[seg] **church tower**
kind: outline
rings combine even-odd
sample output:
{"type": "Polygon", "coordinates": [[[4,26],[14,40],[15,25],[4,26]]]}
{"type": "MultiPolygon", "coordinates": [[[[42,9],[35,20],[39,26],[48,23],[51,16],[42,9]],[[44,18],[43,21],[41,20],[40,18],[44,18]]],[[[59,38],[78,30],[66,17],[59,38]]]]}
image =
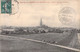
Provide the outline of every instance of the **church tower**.
{"type": "Polygon", "coordinates": [[[40,26],[42,26],[43,25],[42,18],[40,20],[40,26]]]}
{"type": "Polygon", "coordinates": [[[48,26],[44,25],[43,22],[42,17],[40,20],[40,27],[44,28],[48,28],[48,26]]]}

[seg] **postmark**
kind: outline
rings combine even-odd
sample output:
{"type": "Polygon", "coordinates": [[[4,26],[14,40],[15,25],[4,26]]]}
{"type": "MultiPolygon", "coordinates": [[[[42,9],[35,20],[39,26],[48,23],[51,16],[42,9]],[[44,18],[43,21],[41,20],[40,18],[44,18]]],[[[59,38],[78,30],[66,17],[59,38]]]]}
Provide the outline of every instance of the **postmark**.
{"type": "Polygon", "coordinates": [[[70,7],[66,7],[62,8],[59,12],[59,16],[58,14],[59,19],[62,24],[68,25],[73,23],[75,19],[75,15],[76,13],[74,9],[70,7]]]}
{"type": "Polygon", "coordinates": [[[11,4],[12,4],[12,0],[1,0],[1,13],[3,14],[7,13],[8,14],[12,13],[12,9],[11,4]]]}
{"type": "Polygon", "coordinates": [[[12,0],[12,11],[11,15],[14,15],[18,13],[19,9],[19,2],[16,0],[12,0]]]}

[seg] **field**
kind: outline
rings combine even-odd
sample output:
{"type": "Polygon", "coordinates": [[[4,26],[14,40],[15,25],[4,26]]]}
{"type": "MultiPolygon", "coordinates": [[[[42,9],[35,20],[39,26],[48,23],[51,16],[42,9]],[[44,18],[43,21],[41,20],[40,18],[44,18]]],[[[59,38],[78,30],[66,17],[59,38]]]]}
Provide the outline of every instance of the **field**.
{"type": "Polygon", "coordinates": [[[2,39],[1,41],[0,39],[1,45],[1,52],[77,52],[75,51],[70,50],[57,47],[48,45],[46,44],[33,42],[29,41],[15,40],[6,40],[2,39]]]}
{"type": "MultiPolygon", "coordinates": [[[[1,52],[76,52],[76,51],[73,51],[69,49],[61,48],[56,46],[52,46],[44,43],[34,42],[33,41],[17,40],[18,39],[8,38],[8,39],[2,38],[2,39],[0,38],[0,45],[1,45],[1,48],[0,48],[1,52]]],[[[66,33],[65,34],[60,33],[59,35],[58,33],[47,33],[47,34],[42,33],[44,34],[18,35],[16,36],[16,35],[11,35],[16,37],[28,38],[28,39],[35,39],[35,40],[45,41],[45,42],[49,42],[49,43],[57,44],[59,42],[71,35],[70,34],[66,34],[66,33]],[[66,35],[65,35],[66,34],[66,35]],[[55,41],[55,42],[54,42],[55,41]]],[[[72,36],[71,36],[72,37],[72,36]]],[[[63,44],[64,44],[64,43],[63,44]]]]}
{"type": "MultiPolygon", "coordinates": [[[[66,33],[43,33],[41,34],[36,34],[24,35],[17,35],[17,37],[21,37],[31,39],[42,41],[49,42],[49,43],[53,43],[66,46],[75,47],[73,45],[69,45],[71,41],[72,43],[71,44],[77,44],[79,43],[75,41],[79,41],[77,40],[78,38],[77,34],[72,33],[74,34],[66,33]],[[74,39],[76,40],[73,40],[74,39]],[[73,41],[74,41],[74,42],[73,43],[73,41]],[[77,43],[75,43],[75,42],[76,42],[77,43]]],[[[78,46],[80,45],[75,45],[78,46]]],[[[14,34],[13,36],[15,36],[14,34]]],[[[79,48],[80,48],[80,47],[79,46],[79,48]]]]}

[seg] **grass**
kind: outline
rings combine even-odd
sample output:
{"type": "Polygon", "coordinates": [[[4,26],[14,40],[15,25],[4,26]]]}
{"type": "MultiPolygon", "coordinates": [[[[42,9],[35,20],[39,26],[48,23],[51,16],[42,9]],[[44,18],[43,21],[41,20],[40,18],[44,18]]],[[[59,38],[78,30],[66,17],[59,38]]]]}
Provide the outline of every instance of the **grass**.
{"type": "Polygon", "coordinates": [[[42,41],[49,42],[50,43],[57,44],[61,45],[66,46],[77,48],[77,46],[80,47],[78,45],[76,46],[73,45],[77,43],[76,41],[78,40],[75,40],[74,43],[69,43],[72,42],[73,42],[73,38],[74,39],[78,38],[74,36],[77,34],[65,33],[42,33],[40,34],[36,34],[24,35],[10,35],[13,36],[21,37],[31,39],[42,41]]]}
{"type": "MultiPolygon", "coordinates": [[[[51,46],[46,44],[42,44],[42,43],[31,42],[31,41],[15,40],[15,39],[12,40],[12,39],[5,39],[4,37],[3,39],[0,39],[0,42],[1,42],[1,52],[75,52],[75,51],[71,51],[71,50],[63,49],[63,48],[59,48],[59,47],[51,46]]],[[[64,39],[66,40],[65,38],[69,39],[67,37],[71,36],[72,37],[72,35],[68,33],[42,33],[42,34],[30,34],[30,35],[12,35],[12,36],[16,36],[16,37],[23,37],[23,38],[35,39],[36,40],[44,41],[45,40],[46,42],[49,42],[50,41],[51,43],[55,41],[57,42],[63,41],[64,39]]],[[[63,46],[65,43],[63,43],[63,46]]],[[[70,38],[69,38],[70,39],[70,38]]]]}
{"type": "Polygon", "coordinates": [[[66,49],[53,46],[48,45],[44,43],[38,43],[29,41],[17,40],[12,39],[14,40],[3,39],[5,38],[1,39],[0,40],[1,50],[0,48],[1,52],[77,52],[75,51],[74,51],[66,49]]]}

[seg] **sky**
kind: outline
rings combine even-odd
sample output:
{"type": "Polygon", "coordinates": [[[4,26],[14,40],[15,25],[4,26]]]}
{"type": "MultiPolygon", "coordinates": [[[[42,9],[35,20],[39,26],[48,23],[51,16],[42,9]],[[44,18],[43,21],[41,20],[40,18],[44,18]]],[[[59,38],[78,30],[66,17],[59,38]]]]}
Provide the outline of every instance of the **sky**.
{"type": "MultiPolygon", "coordinates": [[[[66,1],[66,3],[62,2],[64,3],[57,3],[57,1],[47,1],[50,2],[54,2],[52,3],[25,3],[27,2],[31,2],[29,1],[25,1],[27,0],[21,1],[23,0],[18,0],[19,4],[17,4],[17,3],[13,1],[14,6],[12,6],[12,13],[16,13],[14,14],[0,14],[0,26],[6,25],[7,26],[23,26],[27,27],[32,26],[39,26],[40,22],[41,17],[42,18],[43,24],[44,24],[51,27],[71,27],[80,28],[79,25],[80,25],[79,22],[80,19],[79,14],[80,13],[79,10],[78,6],[79,8],[78,3],[79,5],[78,1],[74,2],[76,1],[71,2],[73,1],[66,1]],[[70,23],[69,21],[61,20],[60,20],[62,16],[58,16],[60,15],[60,11],[64,8],[68,7],[73,8],[71,9],[75,11],[74,14],[75,15],[71,15],[74,17],[70,17],[70,23]]],[[[46,1],[41,1],[44,2],[46,1]]],[[[67,20],[67,17],[66,18],[67,20]]]]}

